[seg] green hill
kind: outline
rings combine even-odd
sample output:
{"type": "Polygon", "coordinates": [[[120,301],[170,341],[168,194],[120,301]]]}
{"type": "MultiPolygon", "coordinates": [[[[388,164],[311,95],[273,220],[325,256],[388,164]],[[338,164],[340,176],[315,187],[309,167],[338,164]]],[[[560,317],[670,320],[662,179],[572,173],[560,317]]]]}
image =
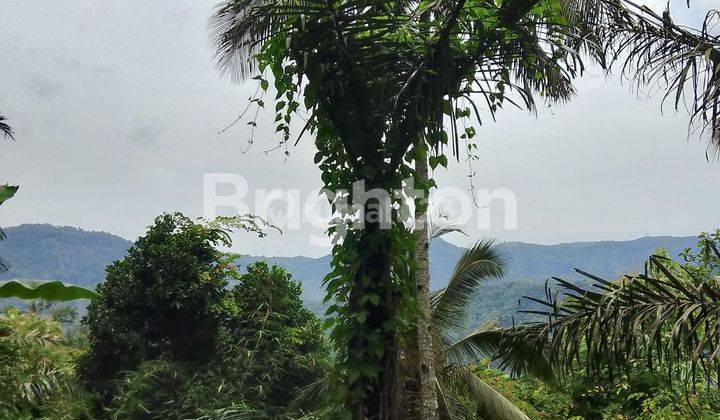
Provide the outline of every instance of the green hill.
{"type": "Polygon", "coordinates": [[[0,274],[0,279],[21,278],[54,279],[86,286],[94,286],[105,278],[105,266],[113,261],[123,257],[132,243],[115,235],[102,232],[93,232],[71,227],[58,227],[47,224],[24,224],[19,226],[4,229],[7,236],[5,241],[0,242],[0,256],[11,266],[8,272],[0,274]]]}
{"type": "MultiPolygon", "coordinates": [[[[551,276],[582,280],[572,269],[577,267],[601,276],[613,278],[623,273],[640,270],[646,257],[660,247],[668,248],[670,255],[676,255],[684,249],[695,245],[696,237],[645,237],[629,241],[583,242],[552,245],[542,245],[512,242],[503,245],[508,264],[507,275],[502,279],[488,282],[484,293],[473,303],[470,324],[475,325],[484,319],[501,317],[508,322],[517,310],[519,298],[524,295],[540,297],[545,294],[545,279],[551,276]]],[[[92,287],[103,279],[106,265],[123,256],[131,242],[108,233],[87,231],[77,228],[27,224],[5,229],[8,239],[0,244],[0,254],[10,265],[10,272],[0,274],[0,280],[19,277],[45,279],[56,279],[92,287]]],[[[319,311],[324,294],[322,280],[329,269],[330,258],[244,256],[240,261],[241,267],[259,259],[283,266],[302,282],[304,287],[303,297],[310,307],[319,311]]],[[[436,289],[446,284],[456,260],[463,249],[442,240],[434,240],[430,251],[432,287],[436,289]]]]}

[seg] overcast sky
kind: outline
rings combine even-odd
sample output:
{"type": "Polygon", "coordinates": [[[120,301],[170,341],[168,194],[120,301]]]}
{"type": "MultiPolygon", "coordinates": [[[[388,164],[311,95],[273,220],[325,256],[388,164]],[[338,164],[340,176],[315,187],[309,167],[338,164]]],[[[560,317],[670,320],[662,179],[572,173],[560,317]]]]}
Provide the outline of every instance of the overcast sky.
{"type": "MultiPolygon", "coordinates": [[[[264,153],[274,145],[271,121],[261,115],[255,144],[244,154],[249,132],[242,123],[219,136],[218,132],[244,108],[256,85],[236,85],[218,75],[213,63],[206,22],[217,1],[45,1],[3,0],[0,14],[0,111],[11,120],[18,141],[0,143],[0,181],[22,186],[17,196],[0,209],[0,222],[4,227],[24,223],[48,223],[101,230],[135,240],[161,211],[181,211],[193,217],[202,215],[203,173],[229,172],[244,176],[251,189],[296,188],[307,194],[320,186],[319,173],[312,163],[313,143],[306,137],[286,161],[281,153],[264,153]]],[[[510,189],[518,199],[518,229],[504,229],[502,206],[492,206],[492,229],[479,229],[472,222],[468,227],[471,238],[490,237],[540,243],[630,239],[646,235],[691,235],[720,226],[720,162],[705,162],[705,143],[687,136],[687,117],[668,108],[662,116],[657,93],[634,94],[616,78],[607,79],[597,70],[577,82],[578,96],[571,103],[532,115],[509,109],[500,113],[497,123],[479,129],[480,160],[475,164],[477,189],[510,189]]],[[[248,254],[322,256],[329,248],[310,245],[310,235],[320,236],[322,229],[306,226],[261,240],[245,235],[237,236],[235,250],[248,254]]],[[[451,163],[449,170],[435,173],[441,186],[468,187],[468,165],[451,163]]]]}

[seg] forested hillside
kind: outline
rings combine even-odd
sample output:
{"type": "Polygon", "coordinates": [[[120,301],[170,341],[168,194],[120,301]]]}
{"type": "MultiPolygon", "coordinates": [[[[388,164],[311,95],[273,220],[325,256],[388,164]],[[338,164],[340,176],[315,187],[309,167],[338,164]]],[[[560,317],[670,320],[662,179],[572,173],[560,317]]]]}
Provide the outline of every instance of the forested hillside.
{"type": "Polygon", "coordinates": [[[58,227],[47,224],[22,224],[24,225],[4,229],[8,238],[0,243],[0,256],[8,263],[10,271],[0,274],[0,279],[23,278],[48,279],[59,280],[85,286],[94,286],[105,278],[105,267],[112,262],[124,256],[131,242],[117,236],[102,232],[96,232],[70,227],[58,227]]]}
{"type": "MultiPolygon", "coordinates": [[[[542,245],[513,242],[502,245],[508,264],[507,275],[502,279],[488,281],[485,295],[472,304],[470,325],[476,325],[484,319],[502,317],[507,322],[516,313],[519,298],[524,295],[537,296],[544,295],[545,278],[552,276],[582,280],[572,269],[577,267],[595,274],[612,278],[622,273],[640,270],[646,257],[660,247],[667,248],[670,256],[675,256],[686,248],[695,246],[696,237],[645,237],[630,241],[583,242],[552,245],[542,245]]],[[[0,279],[21,278],[55,279],[85,285],[94,285],[104,279],[106,265],[123,256],[131,243],[123,238],[103,232],[94,232],[68,227],[57,227],[45,224],[28,224],[6,229],[8,239],[0,244],[0,255],[10,264],[10,272],[0,274],[0,279]]],[[[251,263],[262,259],[285,268],[303,283],[303,298],[312,309],[321,313],[321,302],[324,296],[322,281],[330,267],[330,258],[243,256],[239,263],[244,267],[251,263]]],[[[462,248],[439,239],[431,243],[430,260],[432,287],[436,289],[445,285],[462,248]]]]}

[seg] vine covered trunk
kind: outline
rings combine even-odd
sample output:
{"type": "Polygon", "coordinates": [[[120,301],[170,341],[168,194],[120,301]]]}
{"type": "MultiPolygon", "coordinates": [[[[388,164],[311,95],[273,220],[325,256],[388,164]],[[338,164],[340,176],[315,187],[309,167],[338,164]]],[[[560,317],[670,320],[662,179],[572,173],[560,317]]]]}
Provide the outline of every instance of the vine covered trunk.
{"type": "MultiPolygon", "coordinates": [[[[349,306],[352,313],[361,314],[358,328],[350,334],[348,361],[350,366],[363,366],[371,362],[381,367],[376,378],[363,375],[350,388],[357,392],[351,392],[348,403],[354,419],[397,419],[398,384],[397,377],[397,336],[392,326],[395,320],[396,311],[397,293],[393,285],[391,264],[392,230],[384,228],[378,220],[370,220],[366,217],[365,227],[360,233],[358,240],[359,263],[354,274],[355,280],[349,298],[349,306]]],[[[369,215],[383,205],[373,199],[364,204],[364,214],[369,215]]]]}

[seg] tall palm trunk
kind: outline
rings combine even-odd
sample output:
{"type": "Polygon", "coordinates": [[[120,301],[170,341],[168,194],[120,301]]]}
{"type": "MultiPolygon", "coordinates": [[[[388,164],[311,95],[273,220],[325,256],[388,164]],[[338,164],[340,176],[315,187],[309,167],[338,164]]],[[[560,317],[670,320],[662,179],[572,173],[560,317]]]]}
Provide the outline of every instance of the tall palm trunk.
{"type": "MultiPolygon", "coordinates": [[[[415,292],[417,301],[421,308],[424,316],[418,320],[417,333],[417,345],[418,349],[417,364],[417,370],[419,377],[419,412],[423,419],[439,419],[435,371],[434,366],[435,362],[431,324],[429,257],[429,243],[427,219],[427,206],[418,206],[420,200],[416,199],[415,228],[415,259],[417,266],[415,274],[415,292]]],[[[416,160],[416,176],[419,182],[427,183],[429,177],[428,172],[427,158],[424,156],[416,160]]],[[[427,201],[427,196],[419,199],[427,201]]]]}

